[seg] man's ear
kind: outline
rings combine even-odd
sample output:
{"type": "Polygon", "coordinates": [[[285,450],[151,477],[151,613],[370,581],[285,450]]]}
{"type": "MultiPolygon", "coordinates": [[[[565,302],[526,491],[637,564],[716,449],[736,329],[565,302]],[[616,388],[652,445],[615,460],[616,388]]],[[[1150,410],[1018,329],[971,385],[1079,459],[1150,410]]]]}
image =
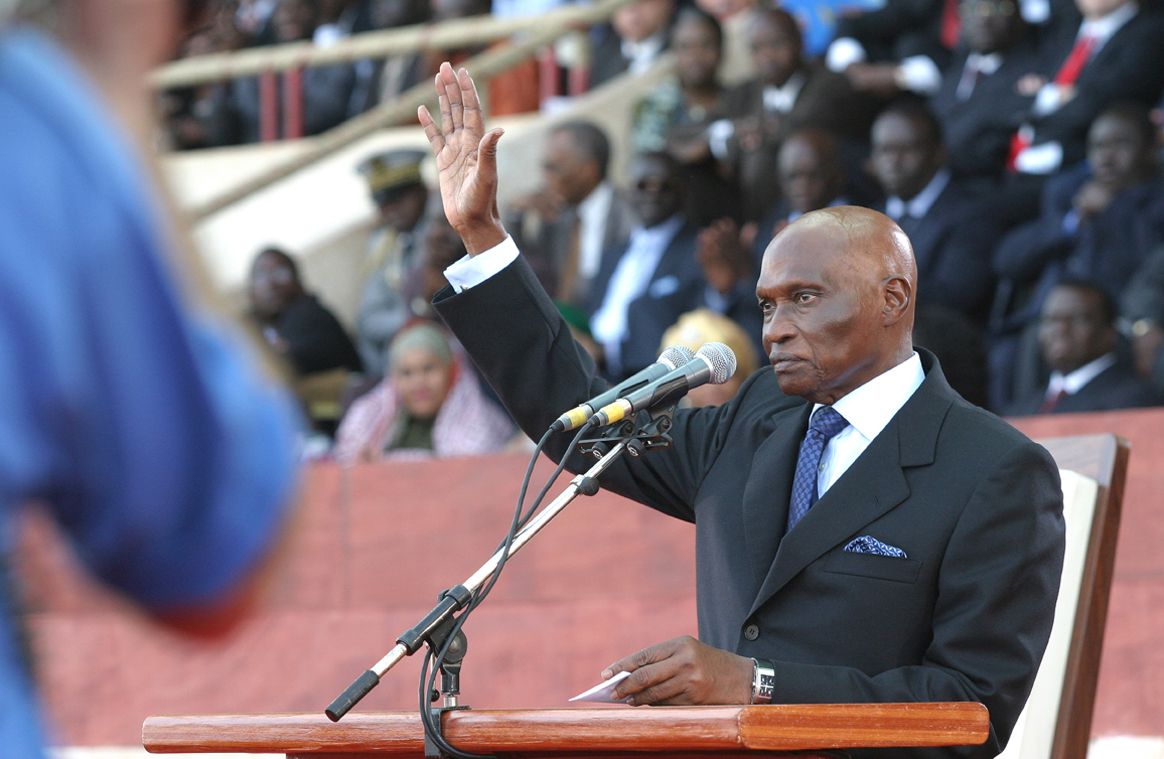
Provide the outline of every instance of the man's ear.
{"type": "Polygon", "coordinates": [[[903,277],[891,277],[883,284],[883,326],[890,326],[898,322],[910,311],[913,295],[911,283],[903,277]]]}

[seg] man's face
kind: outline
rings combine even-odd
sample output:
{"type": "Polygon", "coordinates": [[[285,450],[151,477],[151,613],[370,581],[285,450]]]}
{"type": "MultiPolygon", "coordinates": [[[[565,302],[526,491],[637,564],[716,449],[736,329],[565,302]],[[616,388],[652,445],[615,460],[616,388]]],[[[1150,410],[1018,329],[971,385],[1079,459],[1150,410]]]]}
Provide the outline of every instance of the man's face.
{"type": "Polygon", "coordinates": [[[414,229],[423,215],[427,201],[427,190],[421,185],[415,185],[387,195],[385,199],[378,202],[378,208],[380,219],[383,225],[400,232],[407,232],[414,229]]]}
{"type": "Polygon", "coordinates": [[[680,179],[665,160],[651,156],[644,156],[635,160],[631,170],[630,204],[644,227],[651,227],[663,222],[680,211],[683,199],[680,179]]]}
{"type": "Polygon", "coordinates": [[[293,270],[281,256],[264,252],[255,261],[252,267],[249,285],[249,295],[252,309],[260,316],[268,318],[278,316],[299,292],[301,288],[293,270]]]}
{"type": "Polygon", "coordinates": [[[784,17],[766,13],[756,13],[754,17],[749,40],[753,65],[758,79],[765,85],[783,86],[801,64],[801,48],[796,32],[784,17]]]}
{"type": "Polygon", "coordinates": [[[721,58],[721,51],[719,41],[713,29],[705,21],[693,16],[682,17],[674,29],[671,40],[671,47],[675,57],[677,72],[682,83],[689,86],[698,86],[714,83],[721,58]]]}
{"type": "Polygon", "coordinates": [[[1053,289],[1046,299],[1040,316],[1038,338],[1044,360],[1051,369],[1063,373],[1068,373],[1104,355],[1114,349],[1115,341],[1114,326],[1105,322],[1100,296],[1091,291],[1068,286],[1060,286],[1053,289]]]}
{"type": "Polygon", "coordinates": [[[1012,0],[961,0],[958,7],[962,23],[961,30],[962,39],[970,50],[984,54],[1007,50],[1018,36],[1022,22],[1016,3],[1012,0]]]}
{"type": "Polygon", "coordinates": [[[925,188],[942,165],[943,159],[942,150],[925,127],[902,113],[888,112],[877,119],[872,129],[872,162],[874,174],[887,194],[909,201],[925,188]]]}
{"type": "Polygon", "coordinates": [[[821,150],[810,140],[794,136],[785,141],[779,152],[778,169],[781,190],[793,210],[802,214],[827,206],[840,192],[841,176],[833,162],[822,157],[821,150]]]}
{"type": "Polygon", "coordinates": [[[763,342],[782,392],[828,405],[882,372],[882,364],[889,351],[889,331],[882,326],[882,289],[878,267],[865,264],[865,257],[853,251],[853,242],[841,227],[830,224],[793,224],[775,238],[765,253],[756,292],[763,316],[763,342]]]}
{"type": "Polygon", "coordinates": [[[1151,147],[1140,130],[1125,117],[1115,114],[1103,115],[1095,121],[1089,131],[1087,157],[1093,171],[1095,180],[1106,187],[1118,190],[1139,183],[1151,166],[1149,151],[1151,147]]]}
{"type": "Polygon", "coordinates": [[[542,168],[543,178],[547,189],[556,199],[569,205],[576,205],[586,198],[600,181],[599,169],[596,162],[579,150],[568,132],[560,131],[551,133],[547,138],[543,151],[542,168]]]}
{"type": "Polygon", "coordinates": [[[673,0],[638,0],[616,10],[612,19],[612,25],[620,38],[632,42],[640,42],[664,30],[669,22],[674,9],[673,0]]]}

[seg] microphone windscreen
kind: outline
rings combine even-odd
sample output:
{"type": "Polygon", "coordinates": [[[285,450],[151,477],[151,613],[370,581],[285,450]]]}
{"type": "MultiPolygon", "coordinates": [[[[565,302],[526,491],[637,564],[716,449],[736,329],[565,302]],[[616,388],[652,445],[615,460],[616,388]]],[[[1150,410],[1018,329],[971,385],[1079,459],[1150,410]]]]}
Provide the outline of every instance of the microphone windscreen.
{"type": "Polygon", "coordinates": [[[685,346],[679,345],[675,345],[666,348],[658,357],[657,362],[665,364],[671,369],[675,369],[688,363],[695,358],[695,353],[690,349],[685,346]]]}
{"type": "Polygon", "coordinates": [[[737,360],[733,351],[725,344],[717,342],[703,344],[696,354],[697,358],[702,356],[711,368],[711,376],[708,381],[711,384],[722,384],[732,377],[735,373],[737,365],[737,360]]]}

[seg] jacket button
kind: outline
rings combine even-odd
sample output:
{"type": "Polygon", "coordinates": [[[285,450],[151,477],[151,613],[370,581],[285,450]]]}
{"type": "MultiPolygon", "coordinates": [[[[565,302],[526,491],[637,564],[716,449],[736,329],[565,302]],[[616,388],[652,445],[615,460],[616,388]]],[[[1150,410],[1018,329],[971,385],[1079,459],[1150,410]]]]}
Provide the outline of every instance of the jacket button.
{"type": "Polygon", "coordinates": [[[745,638],[749,641],[754,641],[758,639],[760,635],[760,629],[758,625],[752,623],[745,626],[743,633],[745,638]]]}

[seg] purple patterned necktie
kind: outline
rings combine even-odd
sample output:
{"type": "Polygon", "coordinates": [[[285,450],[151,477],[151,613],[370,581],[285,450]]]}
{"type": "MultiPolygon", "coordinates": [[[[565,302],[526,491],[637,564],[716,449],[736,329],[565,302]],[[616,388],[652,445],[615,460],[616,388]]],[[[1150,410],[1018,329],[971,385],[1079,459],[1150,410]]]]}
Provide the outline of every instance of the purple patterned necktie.
{"type": "Polygon", "coordinates": [[[830,406],[822,406],[813,413],[808,430],[800,448],[791,494],[786,532],[791,530],[808,511],[818,498],[817,487],[819,468],[824,449],[831,438],[848,426],[848,421],[830,406]]]}

